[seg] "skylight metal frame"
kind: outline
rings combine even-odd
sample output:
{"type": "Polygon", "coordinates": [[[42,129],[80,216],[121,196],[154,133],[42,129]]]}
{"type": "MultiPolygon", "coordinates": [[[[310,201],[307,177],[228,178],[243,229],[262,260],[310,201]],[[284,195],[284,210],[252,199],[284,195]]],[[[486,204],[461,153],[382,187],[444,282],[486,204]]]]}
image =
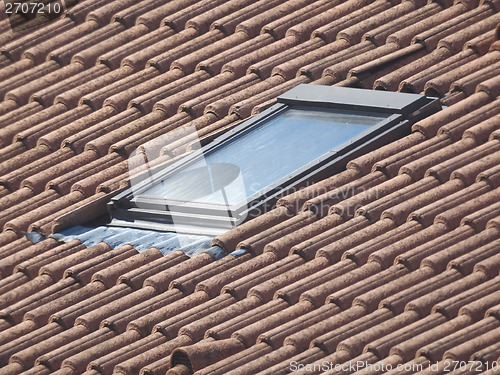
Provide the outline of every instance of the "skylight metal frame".
{"type": "Polygon", "coordinates": [[[232,220],[235,227],[246,219],[262,213],[262,207],[270,207],[281,196],[292,189],[302,186],[307,182],[316,182],[345,168],[347,161],[408,134],[412,123],[441,109],[439,101],[422,95],[313,85],[300,85],[278,97],[277,103],[256,116],[244,121],[210,143],[155,174],[151,178],[135,186],[134,191],[130,188],[115,196],[108,206],[110,214],[113,219],[111,224],[152,229],[171,230],[192,233],[215,235],[226,230],[228,208],[208,203],[196,202],[168,205],[166,199],[140,195],[153,185],[194,163],[205,155],[213,152],[282,114],[289,108],[346,110],[356,114],[375,112],[389,115],[385,119],[323,155],[300,168],[290,175],[283,178],[248,197],[248,199],[230,207],[230,211],[237,214],[232,220]],[[175,212],[176,224],[174,228],[171,212],[175,212]]]}

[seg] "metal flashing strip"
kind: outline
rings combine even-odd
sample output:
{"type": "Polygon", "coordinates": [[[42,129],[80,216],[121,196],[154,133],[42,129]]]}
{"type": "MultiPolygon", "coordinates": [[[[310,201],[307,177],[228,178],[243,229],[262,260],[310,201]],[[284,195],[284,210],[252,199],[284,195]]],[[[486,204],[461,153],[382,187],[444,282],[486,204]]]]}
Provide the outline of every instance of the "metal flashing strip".
{"type": "Polygon", "coordinates": [[[130,245],[135,248],[138,252],[142,252],[152,247],[156,248],[164,255],[180,250],[190,257],[210,249],[212,237],[200,235],[192,235],[180,234],[173,232],[163,232],[141,229],[118,227],[100,226],[91,228],[80,226],[76,226],[59,233],[54,234],[49,237],[62,242],[67,242],[76,239],[80,241],[87,247],[92,246],[100,242],[105,242],[113,249],[126,245],[130,245]]]}

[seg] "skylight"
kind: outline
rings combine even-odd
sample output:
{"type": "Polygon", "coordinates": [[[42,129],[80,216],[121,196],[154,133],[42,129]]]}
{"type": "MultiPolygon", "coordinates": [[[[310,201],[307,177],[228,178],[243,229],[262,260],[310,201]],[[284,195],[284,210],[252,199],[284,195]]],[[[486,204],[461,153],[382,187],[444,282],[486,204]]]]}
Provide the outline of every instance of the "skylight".
{"type": "Polygon", "coordinates": [[[235,226],[247,219],[270,208],[278,196],[307,182],[315,181],[325,169],[334,172],[344,168],[347,161],[354,157],[398,138],[409,130],[414,121],[439,109],[438,103],[421,95],[307,85],[301,85],[278,98],[278,103],[259,115],[244,122],[210,144],[156,175],[141,185],[128,190],[113,199],[110,209],[114,224],[187,232],[216,234],[235,226]]]}

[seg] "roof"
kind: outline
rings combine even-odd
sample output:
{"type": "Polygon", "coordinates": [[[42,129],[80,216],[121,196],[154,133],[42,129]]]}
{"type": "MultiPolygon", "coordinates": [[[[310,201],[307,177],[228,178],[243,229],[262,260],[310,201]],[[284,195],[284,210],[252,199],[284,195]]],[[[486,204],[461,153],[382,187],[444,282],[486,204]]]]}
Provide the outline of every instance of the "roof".
{"type": "MultiPolygon", "coordinates": [[[[425,1],[229,0],[120,1],[86,0],[69,7],[63,17],[13,33],[8,19],[0,20],[0,208],[0,374],[193,374],[281,374],[292,370],[291,364],[334,363],[392,364],[394,373],[444,373],[447,360],[478,360],[487,374],[499,373],[490,366],[500,359],[500,142],[500,43],[499,39],[500,5],[495,1],[425,1]],[[76,239],[64,243],[49,237],[33,245],[22,232],[53,233],[100,217],[111,194],[128,184],[130,167],[139,159],[127,160],[138,146],[180,127],[194,126],[206,140],[272,104],[277,96],[301,83],[423,93],[440,97],[445,109],[415,124],[410,134],[350,161],[344,171],[333,171],[321,181],[280,199],[276,208],[212,240],[230,255],[217,260],[207,252],[190,258],[179,250],[165,256],[155,246],[140,252],[128,244],[113,248],[104,240],[88,247],[76,239]],[[408,369],[396,370],[397,364],[408,364],[408,369]]],[[[187,150],[180,141],[177,148],[157,146],[154,164],[168,163],[187,150]]],[[[344,372],[379,373],[376,368],[348,369],[344,372]]]]}

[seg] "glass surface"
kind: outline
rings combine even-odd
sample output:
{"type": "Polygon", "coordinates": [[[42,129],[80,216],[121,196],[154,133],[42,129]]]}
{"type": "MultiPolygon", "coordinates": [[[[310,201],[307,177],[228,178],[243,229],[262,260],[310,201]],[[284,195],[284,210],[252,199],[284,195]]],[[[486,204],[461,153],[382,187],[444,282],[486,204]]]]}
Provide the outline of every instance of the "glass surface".
{"type": "Polygon", "coordinates": [[[143,195],[159,197],[174,200],[220,204],[235,204],[243,202],[253,194],[264,189],[318,158],[348,141],[389,116],[388,114],[369,113],[363,112],[357,113],[335,110],[287,109],[286,111],[219,148],[205,155],[205,158],[194,163],[186,170],[167,177],[160,183],[144,192],[143,195]]]}

